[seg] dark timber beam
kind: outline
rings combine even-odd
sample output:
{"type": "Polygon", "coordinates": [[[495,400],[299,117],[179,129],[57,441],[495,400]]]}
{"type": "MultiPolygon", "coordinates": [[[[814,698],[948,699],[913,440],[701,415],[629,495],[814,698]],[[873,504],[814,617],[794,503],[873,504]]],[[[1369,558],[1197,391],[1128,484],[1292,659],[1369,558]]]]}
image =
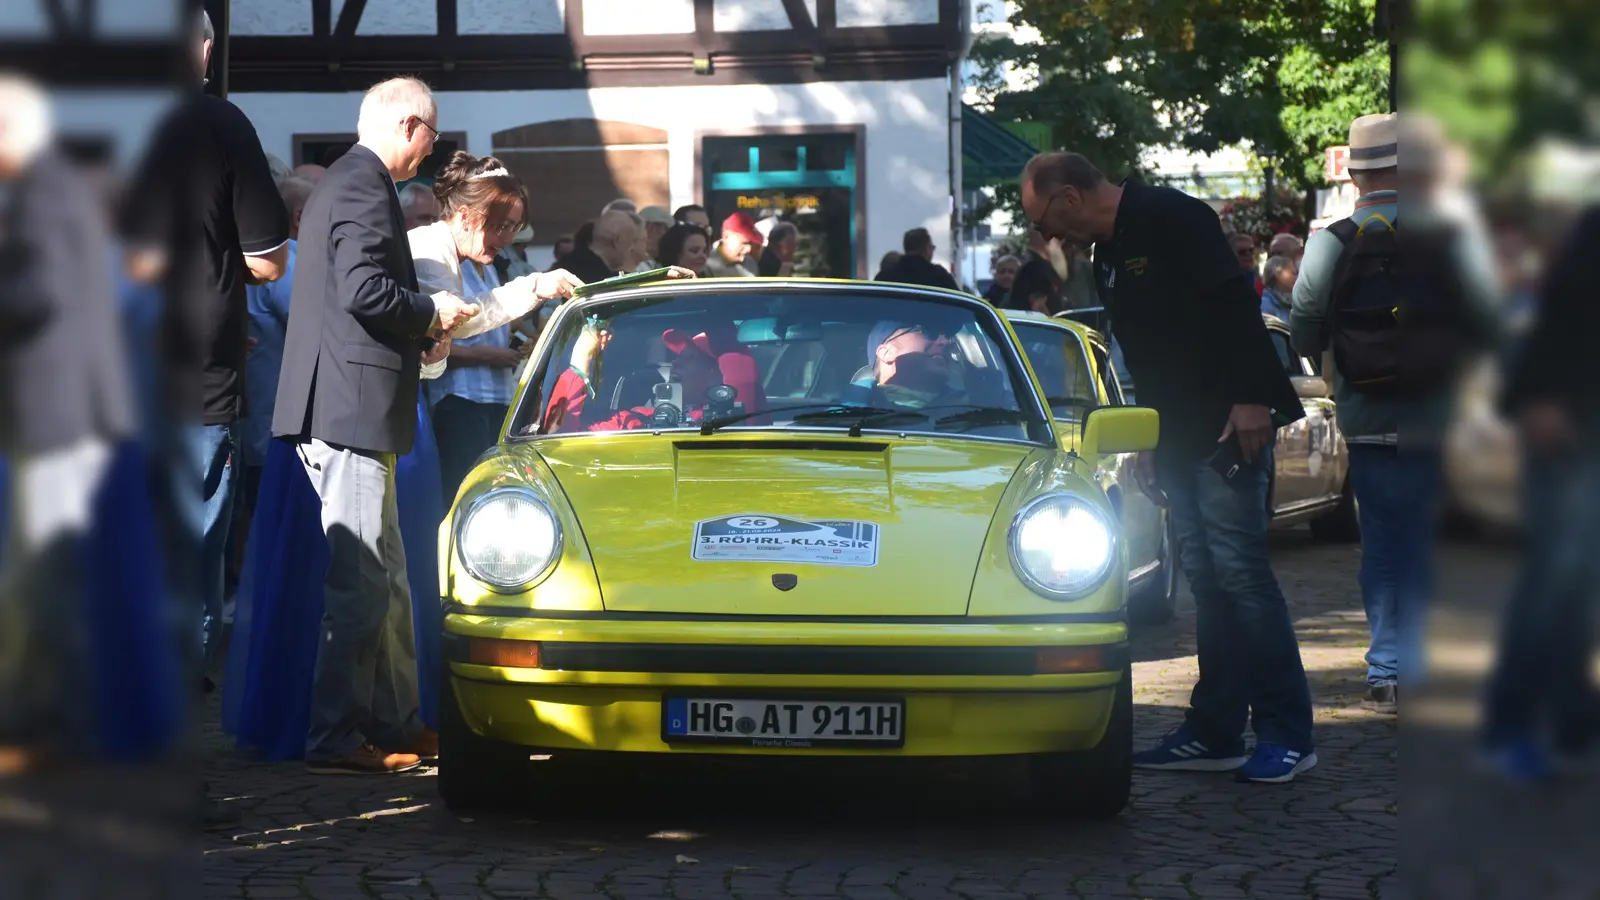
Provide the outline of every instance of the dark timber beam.
{"type": "Polygon", "coordinates": [[[334,28],[334,35],[341,37],[353,36],[366,6],[366,0],[345,0],[337,23],[334,28]]]}

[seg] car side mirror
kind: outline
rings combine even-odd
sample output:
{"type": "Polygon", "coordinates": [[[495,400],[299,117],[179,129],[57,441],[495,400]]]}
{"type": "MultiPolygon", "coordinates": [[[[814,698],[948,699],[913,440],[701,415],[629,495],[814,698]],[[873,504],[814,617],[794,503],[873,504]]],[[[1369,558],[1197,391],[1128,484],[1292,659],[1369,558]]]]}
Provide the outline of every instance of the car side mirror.
{"type": "MultiPolygon", "coordinates": [[[[1078,446],[1079,455],[1092,462],[1105,455],[1150,451],[1156,449],[1159,439],[1159,415],[1155,409],[1138,407],[1102,407],[1088,411],[1083,420],[1081,441],[1078,446]]],[[[1064,427],[1076,429],[1077,425],[1068,425],[1064,427]]]]}
{"type": "Polygon", "coordinates": [[[1293,379],[1297,395],[1303,399],[1327,399],[1332,395],[1326,379],[1316,376],[1307,376],[1293,379]]]}

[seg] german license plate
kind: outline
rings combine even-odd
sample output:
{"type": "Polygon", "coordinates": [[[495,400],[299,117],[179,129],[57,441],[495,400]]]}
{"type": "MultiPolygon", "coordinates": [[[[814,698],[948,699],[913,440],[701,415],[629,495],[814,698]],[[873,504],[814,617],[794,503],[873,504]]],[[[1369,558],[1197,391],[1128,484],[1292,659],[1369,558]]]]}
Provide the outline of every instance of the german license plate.
{"type": "Polygon", "coordinates": [[[663,739],[668,742],[712,742],[781,749],[827,746],[869,746],[890,748],[904,746],[905,712],[903,700],[875,700],[765,699],[714,697],[668,697],[663,702],[663,739]]]}

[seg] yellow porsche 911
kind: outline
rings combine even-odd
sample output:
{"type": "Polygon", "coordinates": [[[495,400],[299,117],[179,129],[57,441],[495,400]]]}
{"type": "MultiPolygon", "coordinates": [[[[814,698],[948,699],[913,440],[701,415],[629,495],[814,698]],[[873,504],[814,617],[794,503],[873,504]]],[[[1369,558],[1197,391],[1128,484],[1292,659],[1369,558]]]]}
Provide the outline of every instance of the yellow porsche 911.
{"type": "Polygon", "coordinates": [[[1025,757],[1043,810],[1112,817],[1126,805],[1131,774],[1132,704],[1127,634],[1128,551],[1114,507],[1094,478],[1101,456],[1154,448],[1158,431],[1154,410],[1100,408],[1058,424],[1009,326],[986,302],[954,292],[880,283],[731,279],[661,283],[594,294],[564,303],[544,331],[524,375],[501,441],[467,478],[439,534],[445,611],[439,792],[455,808],[495,800],[532,755],[603,752],[622,763],[635,754],[940,758],[1025,757]]]}

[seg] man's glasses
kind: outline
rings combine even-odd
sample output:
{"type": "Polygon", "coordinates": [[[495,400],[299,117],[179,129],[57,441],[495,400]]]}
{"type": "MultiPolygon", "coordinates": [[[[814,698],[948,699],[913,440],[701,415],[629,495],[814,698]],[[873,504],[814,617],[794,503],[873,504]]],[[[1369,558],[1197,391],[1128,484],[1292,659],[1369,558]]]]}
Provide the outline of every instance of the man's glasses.
{"type": "Polygon", "coordinates": [[[413,116],[414,119],[431,133],[435,142],[442,136],[435,128],[427,123],[420,117],[413,116]]]}
{"type": "Polygon", "coordinates": [[[1061,195],[1058,193],[1051,196],[1046,205],[1039,218],[1032,222],[1034,229],[1042,235],[1048,236],[1046,229],[1045,222],[1054,203],[1061,195]]]}

